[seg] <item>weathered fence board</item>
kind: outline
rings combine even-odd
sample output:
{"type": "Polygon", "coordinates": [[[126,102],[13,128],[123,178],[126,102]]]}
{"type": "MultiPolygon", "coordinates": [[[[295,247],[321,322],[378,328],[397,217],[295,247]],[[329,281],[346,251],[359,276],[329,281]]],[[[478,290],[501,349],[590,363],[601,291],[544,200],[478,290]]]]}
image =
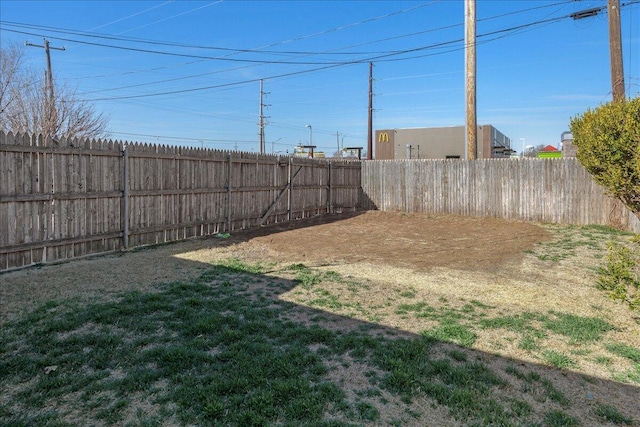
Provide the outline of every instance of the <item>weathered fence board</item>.
{"type": "Polygon", "coordinates": [[[359,178],[344,181],[338,188],[331,188],[328,162],[306,159],[281,158],[277,156],[110,141],[53,139],[0,132],[0,271],[133,247],[208,235],[332,212],[330,205],[359,209],[360,162],[335,161],[336,168],[359,178]],[[290,163],[301,171],[290,188],[292,204],[287,198],[275,199],[288,184],[290,163]],[[328,200],[330,191],[335,201],[328,200]]]}
{"type": "Polygon", "coordinates": [[[575,158],[561,159],[487,159],[470,161],[450,160],[396,160],[363,162],[362,173],[363,208],[387,211],[401,211],[503,218],[513,220],[561,223],[578,225],[595,224],[614,226],[640,232],[640,221],[617,201],[605,195],[603,189],[595,182],[575,158]]]}

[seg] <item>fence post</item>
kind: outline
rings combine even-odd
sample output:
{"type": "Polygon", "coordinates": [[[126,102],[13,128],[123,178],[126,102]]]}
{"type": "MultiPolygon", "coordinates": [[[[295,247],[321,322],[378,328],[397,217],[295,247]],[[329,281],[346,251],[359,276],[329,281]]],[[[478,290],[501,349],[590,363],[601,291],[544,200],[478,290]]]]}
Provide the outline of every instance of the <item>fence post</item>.
{"type": "Polygon", "coordinates": [[[292,204],[293,198],[292,200],[293,188],[293,175],[292,177],[293,169],[293,157],[290,157],[288,168],[288,221],[292,221],[292,204]]]}
{"type": "MultiPolygon", "coordinates": [[[[50,247],[47,244],[48,240],[55,240],[54,231],[54,217],[55,213],[53,207],[54,200],[53,195],[54,190],[53,183],[55,175],[54,166],[54,153],[53,144],[51,144],[51,150],[50,154],[51,158],[49,159],[47,151],[43,151],[44,163],[43,161],[44,173],[43,172],[44,178],[43,193],[48,193],[52,198],[46,202],[46,215],[44,223],[45,228],[43,254],[42,262],[47,262],[47,253],[50,247]]],[[[43,148],[47,147],[47,140],[40,133],[37,138],[37,144],[43,148]]]]}
{"type": "Polygon", "coordinates": [[[229,233],[231,232],[232,208],[232,158],[231,153],[227,153],[227,158],[227,211],[226,228],[226,232],[229,233]]]}
{"type": "Polygon", "coordinates": [[[332,166],[333,162],[329,160],[328,175],[328,207],[329,211],[328,212],[329,214],[333,213],[332,194],[332,166]]]}
{"type": "Polygon", "coordinates": [[[126,142],[123,146],[122,154],[123,160],[123,196],[122,211],[123,233],[123,247],[125,250],[128,249],[129,243],[129,187],[128,183],[129,179],[129,169],[128,152],[126,142]]]}
{"type": "MultiPolygon", "coordinates": [[[[277,158],[274,165],[274,171],[273,184],[274,192],[273,190],[274,199],[275,201],[278,196],[278,188],[280,172],[280,168],[281,156],[278,154],[277,158]]],[[[277,212],[274,219],[274,223],[278,223],[278,215],[277,212]]]]}

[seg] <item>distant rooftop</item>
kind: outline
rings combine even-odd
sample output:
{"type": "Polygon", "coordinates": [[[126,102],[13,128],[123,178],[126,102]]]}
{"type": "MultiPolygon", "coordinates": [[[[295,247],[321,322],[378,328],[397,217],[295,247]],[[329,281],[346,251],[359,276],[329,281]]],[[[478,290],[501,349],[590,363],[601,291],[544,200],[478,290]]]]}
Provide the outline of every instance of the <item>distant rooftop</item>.
{"type": "Polygon", "coordinates": [[[546,146],[539,151],[543,152],[553,152],[560,151],[557,148],[551,145],[548,145],[546,146]]]}

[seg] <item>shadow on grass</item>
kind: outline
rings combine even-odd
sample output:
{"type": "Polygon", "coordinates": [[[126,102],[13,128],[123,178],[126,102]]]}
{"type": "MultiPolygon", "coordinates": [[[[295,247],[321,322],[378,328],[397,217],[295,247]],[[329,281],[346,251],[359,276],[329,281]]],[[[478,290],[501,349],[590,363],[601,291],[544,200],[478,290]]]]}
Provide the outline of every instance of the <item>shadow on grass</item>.
{"type": "Polygon", "coordinates": [[[365,212],[346,212],[341,214],[330,214],[275,224],[262,227],[234,231],[229,238],[218,238],[209,236],[134,248],[128,251],[94,255],[81,259],[73,259],[7,272],[0,272],[0,325],[25,309],[29,309],[50,300],[65,298],[87,298],[102,297],[106,294],[117,294],[132,287],[131,281],[135,279],[137,288],[142,288],[149,284],[164,283],[179,280],[193,280],[210,264],[196,262],[180,257],[185,253],[209,248],[222,249],[262,236],[334,222],[360,215],[365,212]],[[62,280],[47,280],[47,276],[52,270],[54,275],[62,277],[62,280]],[[158,259],[164,259],[162,266],[158,265],[158,259]]]}
{"type": "MultiPolygon", "coordinates": [[[[339,277],[318,276],[299,264],[288,267],[289,279],[264,273],[264,267],[232,259],[213,266],[182,260],[182,267],[202,270],[194,279],[158,284],[145,290],[125,290],[113,298],[82,301],[67,298],[49,302],[4,324],[0,336],[0,425],[25,426],[110,425],[145,426],[177,425],[298,426],[414,425],[493,425],[510,426],[637,425],[639,410],[617,402],[633,402],[640,394],[638,387],[489,354],[441,341],[437,336],[418,336],[375,323],[365,322],[285,301],[280,296],[302,286],[311,287],[339,277]]],[[[238,243],[239,237],[219,244],[238,243]]]]}

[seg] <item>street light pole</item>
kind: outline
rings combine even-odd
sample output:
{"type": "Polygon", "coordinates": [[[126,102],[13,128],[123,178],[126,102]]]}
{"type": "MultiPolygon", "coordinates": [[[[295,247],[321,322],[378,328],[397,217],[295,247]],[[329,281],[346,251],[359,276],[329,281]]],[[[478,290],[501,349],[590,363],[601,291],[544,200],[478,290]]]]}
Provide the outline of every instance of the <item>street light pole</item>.
{"type": "Polygon", "coordinates": [[[313,145],[312,138],[312,126],[310,124],[306,124],[308,125],[304,126],[309,128],[309,145],[313,145]]]}
{"type": "Polygon", "coordinates": [[[276,143],[282,139],[283,138],[281,138],[276,139],[278,140],[272,141],[271,145],[272,143],[272,153],[275,153],[275,149],[274,147],[275,143],[276,143]]]}

